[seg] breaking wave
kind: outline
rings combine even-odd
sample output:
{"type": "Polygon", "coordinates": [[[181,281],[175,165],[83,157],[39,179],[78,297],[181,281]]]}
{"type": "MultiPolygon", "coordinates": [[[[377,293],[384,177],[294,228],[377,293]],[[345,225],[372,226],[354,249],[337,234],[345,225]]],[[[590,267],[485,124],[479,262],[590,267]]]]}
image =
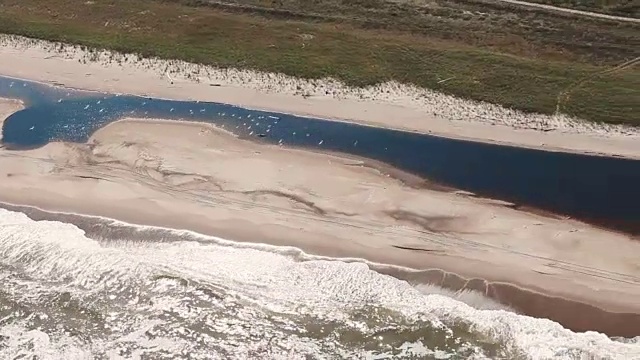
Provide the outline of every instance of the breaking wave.
{"type": "Polygon", "coordinates": [[[640,345],[637,340],[615,341],[598,332],[574,333],[551,321],[519,315],[476,293],[455,294],[434,286],[416,285],[373,271],[371,265],[354,259],[346,261],[310,256],[297,249],[235,242],[185,231],[136,226],[106,219],[73,216],[84,219],[77,224],[31,218],[22,213],[0,208],[0,358],[37,357],[41,359],[132,358],[148,357],[231,358],[295,359],[300,358],[354,358],[371,359],[400,358],[507,358],[560,359],[595,358],[627,359],[640,358],[640,345]]]}

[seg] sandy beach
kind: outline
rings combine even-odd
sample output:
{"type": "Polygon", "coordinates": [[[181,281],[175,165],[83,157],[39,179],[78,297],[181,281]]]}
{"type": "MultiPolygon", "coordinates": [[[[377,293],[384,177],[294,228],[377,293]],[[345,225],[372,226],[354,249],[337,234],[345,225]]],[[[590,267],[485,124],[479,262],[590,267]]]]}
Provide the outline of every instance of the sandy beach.
{"type": "Polygon", "coordinates": [[[626,126],[589,123],[560,114],[553,115],[527,114],[491,104],[469,101],[423,89],[391,82],[368,88],[353,89],[333,79],[315,80],[301,80],[277,74],[214,68],[178,61],[167,61],[155,59],[140,59],[136,56],[109,52],[92,52],[83,50],[78,47],[12,36],[0,35],[0,75],[39,81],[68,87],[171,99],[221,102],[245,107],[369,125],[425,133],[452,138],[507,144],[523,147],[634,158],[640,158],[640,130],[626,126]]]}
{"type": "MultiPolygon", "coordinates": [[[[425,271],[411,275],[400,275],[413,281],[434,282],[454,290],[464,289],[477,290],[528,315],[550,318],[574,330],[596,330],[613,335],[634,336],[640,334],[640,307],[636,301],[640,293],[640,271],[635,254],[640,251],[640,243],[626,235],[600,230],[578,222],[556,219],[514,210],[497,202],[412,186],[358,159],[267,145],[239,139],[210,125],[165,121],[126,119],[109,125],[97,132],[87,144],[51,143],[40,149],[21,151],[0,150],[0,202],[32,206],[46,210],[101,216],[138,224],[190,230],[234,240],[294,246],[312,254],[334,257],[366,259],[373,262],[395,265],[425,271]]],[[[17,101],[1,100],[0,119],[21,108],[17,101]]],[[[403,271],[388,269],[389,274],[399,275],[403,271]]]]}
{"type": "MultiPolygon", "coordinates": [[[[86,144],[51,143],[36,150],[12,151],[0,148],[0,202],[36,207],[43,210],[100,216],[137,224],[190,230],[231,240],[297,247],[310,254],[332,257],[365,259],[371,262],[407,268],[387,268],[384,272],[410,281],[437,283],[450,290],[476,290],[526,315],[551,319],[575,331],[595,330],[614,336],[640,336],[640,268],[637,263],[640,242],[628,235],[598,229],[584,223],[516,210],[500,202],[416,185],[408,175],[367,160],[245,141],[211,125],[161,120],[122,119],[97,131],[86,144]]],[[[86,52],[76,47],[0,35],[0,75],[83,89],[175,99],[221,102],[247,107],[479,141],[550,150],[640,158],[640,130],[623,126],[591,124],[559,114],[553,116],[526,114],[492,105],[472,102],[391,82],[367,89],[352,89],[332,80],[303,81],[274,74],[208,68],[182,62],[139,59],[123,54],[86,52]]],[[[18,100],[0,99],[0,129],[5,118],[23,106],[18,100]]]]}

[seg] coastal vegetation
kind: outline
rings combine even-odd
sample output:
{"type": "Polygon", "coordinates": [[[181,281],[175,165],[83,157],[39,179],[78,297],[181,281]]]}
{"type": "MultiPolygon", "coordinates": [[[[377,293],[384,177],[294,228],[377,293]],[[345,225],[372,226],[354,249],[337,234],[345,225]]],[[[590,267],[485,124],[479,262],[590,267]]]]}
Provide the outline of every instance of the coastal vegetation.
{"type": "Polygon", "coordinates": [[[221,2],[193,0],[120,0],[98,1],[70,0],[0,0],[0,32],[137,54],[144,57],[152,56],[217,66],[275,72],[308,79],[333,77],[353,86],[363,86],[394,80],[469,99],[483,101],[525,111],[552,114],[557,111],[591,121],[640,125],[640,113],[636,110],[640,99],[640,63],[636,59],[640,57],[640,25],[523,8],[514,5],[484,0],[436,0],[432,1],[338,0],[230,0],[221,2]]]}

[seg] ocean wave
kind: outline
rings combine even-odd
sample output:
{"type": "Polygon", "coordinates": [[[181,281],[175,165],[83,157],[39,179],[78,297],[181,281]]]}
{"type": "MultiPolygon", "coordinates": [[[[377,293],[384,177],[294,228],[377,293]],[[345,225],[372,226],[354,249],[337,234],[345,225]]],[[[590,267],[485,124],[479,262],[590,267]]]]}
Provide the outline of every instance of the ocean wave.
{"type": "Polygon", "coordinates": [[[436,287],[418,286],[372,270],[376,266],[358,259],[334,259],[307,255],[299,249],[252,243],[240,243],[186,231],[132,225],[113,220],[57,214],[62,217],[78,217],[79,226],[59,221],[35,220],[22,213],[0,209],[0,270],[4,291],[0,296],[0,356],[27,351],[41,354],[63,354],[65,358],[83,357],[86,353],[121,356],[127,358],[149,354],[220,354],[221,358],[263,357],[278,358],[319,357],[324,354],[362,358],[449,356],[571,359],[585,357],[624,359],[640,358],[640,343],[615,341],[598,332],[574,333],[549,320],[526,317],[503,309],[481,310],[449,297],[458,296],[480,308],[492,305],[479,294],[452,294],[436,287]],[[16,313],[16,305],[25,307],[23,316],[4,318],[3,314],[16,313]]]}

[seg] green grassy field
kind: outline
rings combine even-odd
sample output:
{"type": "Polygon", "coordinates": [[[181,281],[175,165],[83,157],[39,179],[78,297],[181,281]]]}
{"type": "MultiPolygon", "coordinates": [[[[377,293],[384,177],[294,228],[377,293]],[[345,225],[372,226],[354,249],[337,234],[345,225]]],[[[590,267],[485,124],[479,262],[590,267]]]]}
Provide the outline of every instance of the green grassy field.
{"type": "Polygon", "coordinates": [[[232,3],[206,3],[199,1],[164,0],[120,0],[98,1],[56,0],[0,0],[0,32],[73,43],[164,58],[175,58],[205,64],[280,72],[304,78],[336,77],[352,85],[363,86],[393,79],[471,99],[482,100],[527,111],[553,113],[562,94],[562,111],[592,121],[640,125],[640,112],[633,106],[640,103],[640,68],[634,66],[615,72],[598,75],[617,65],[640,55],[640,48],[631,45],[640,41],[640,26],[564,17],[500,5],[465,0],[460,2],[441,1],[427,10],[409,4],[376,0],[275,0],[236,0],[232,3]],[[449,82],[438,83],[441,79],[452,78],[449,82]]]}

